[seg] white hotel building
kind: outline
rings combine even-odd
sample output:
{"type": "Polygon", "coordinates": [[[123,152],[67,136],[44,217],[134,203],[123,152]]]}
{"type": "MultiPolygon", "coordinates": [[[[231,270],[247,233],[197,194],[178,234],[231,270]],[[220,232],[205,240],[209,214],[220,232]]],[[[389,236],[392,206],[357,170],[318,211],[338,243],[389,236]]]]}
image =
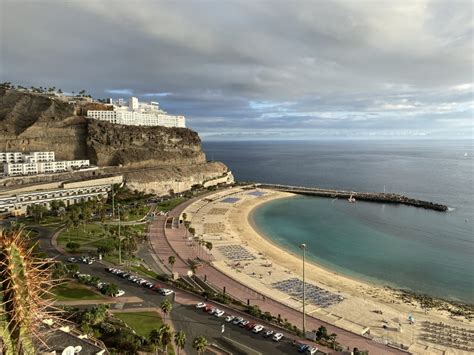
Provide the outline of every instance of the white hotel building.
{"type": "Polygon", "coordinates": [[[68,171],[69,170],[85,168],[90,166],[89,160],[79,160],[59,161],[55,161],[55,156],[54,152],[33,152],[26,154],[19,152],[0,152],[0,163],[3,163],[3,173],[7,176],[18,176],[44,174],[68,171]]]}
{"type": "Polygon", "coordinates": [[[113,111],[99,110],[87,110],[87,117],[99,120],[110,122],[116,124],[142,126],[153,126],[176,127],[186,128],[185,117],[181,116],[170,115],[159,108],[158,102],[140,103],[136,97],[131,97],[128,103],[128,106],[121,106],[120,103],[124,101],[119,99],[119,105],[113,105],[113,111]]]}

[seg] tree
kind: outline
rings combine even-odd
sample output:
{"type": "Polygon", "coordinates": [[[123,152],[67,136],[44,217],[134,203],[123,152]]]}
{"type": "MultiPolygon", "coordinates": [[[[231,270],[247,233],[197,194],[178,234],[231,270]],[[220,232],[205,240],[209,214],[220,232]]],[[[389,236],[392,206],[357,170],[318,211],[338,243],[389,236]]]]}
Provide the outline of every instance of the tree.
{"type": "Polygon", "coordinates": [[[164,324],[162,325],[161,325],[158,331],[159,331],[160,337],[160,343],[165,353],[167,353],[167,349],[169,345],[170,345],[172,341],[172,337],[173,333],[169,324],[164,324]]]}
{"type": "Polygon", "coordinates": [[[72,252],[76,252],[81,246],[82,245],[76,242],[68,242],[66,245],[67,248],[72,252]]]}
{"type": "Polygon", "coordinates": [[[316,333],[316,337],[317,341],[319,341],[323,339],[327,339],[328,336],[327,331],[327,330],[324,326],[320,326],[317,331],[316,333]]]}
{"type": "Polygon", "coordinates": [[[160,304],[160,308],[162,311],[166,319],[166,315],[170,313],[173,307],[171,302],[167,299],[164,299],[160,304]]]}
{"type": "Polygon", "coordinates": [[[91,309],[84,312],[81,317],[81,323],[84,324],[91,326],[97,325],[104,322],[107,317],[108,309],[108,305],[106,305],[100,304],[102,305],[97,305],[91,308],[91,309]]]}
{"type": "Polygon", "coordinates": [[[175,333],[174,336],[174,342],[178,350],[178,355],[179,355],[180,351],[180,350],[184,349],[186,342],[186,336],[183,330],[180,331],[175,333]]]}
{"type": "Polygon", "coordinates": [[[101,292],[106,295],[109,296],[113,296],[117,294],[119,290],[117,285],[112,283],[111,284],[107,284],[101,288],[101,292]]]}
{"type": "Polygon", "coordinates": [[[135,235],[129,234],[122,238],[121,241],[122,249],[125,251],[126,255],[131,256],[138,248],[136,240],[134,236],[135,235]]]}
{"type": "Polygon", "coordinates": [[[329,342],[331,345],[332,349],[336,350],[336,346],[337,342],[336,341],[337,335],[336,333],[332,333],[327,337],[329,338],[327,338],[329,342]]]}
{"type": "Polygon", "coordinates": [[[194,338],[192,345],[193,348],[200,354],[204,352],[208,345],[208,342],[206,338],[202,336],[197,336],[199,337],[194,338]]]}
{"type": "Polygon", "coordinates": [[[33,216],[35,221],[35,222],[40,223],[43,218],[44,215],[47,211],[46,207],[40,204],[34,204],[36,205],[31,205],[27,207],[27,212],[28,214],[33,216]]]}
{"type": "Polygon", "coordinates": [[[159,329],[155,328],[151,330],[149,335],[148,338],[149,342],[156,347],[159,347],[161,344],[161,335],[159,331],[159,329]]]}
{"type": "Polygon", "coordinates": [[[205,247],[207,248],[210,253],[211,251],[213,247],[213,246],[212,242],[206,241],[205,243],[205,247]]]}
{"type": "Polygon", "coordinates": [[[172,268],[175,263],[176,261],[176,256],[172,255],[168,257],[168,262],[171,266],[172,268]]]}

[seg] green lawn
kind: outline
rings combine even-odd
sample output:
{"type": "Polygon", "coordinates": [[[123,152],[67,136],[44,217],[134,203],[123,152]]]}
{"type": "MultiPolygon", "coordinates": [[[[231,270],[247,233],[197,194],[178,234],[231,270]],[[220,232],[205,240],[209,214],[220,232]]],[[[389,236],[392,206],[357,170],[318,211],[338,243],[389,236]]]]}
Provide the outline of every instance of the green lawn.
{"type": "Polygon", "coordinates": [[[163,323],[161,316],[156,312],[124,312],[122,313],[115,313],[113,315],[122,320],[131,328],[138,334],[142,336],[147,337],[152,329],[160,327],[163,323]]]}
{"type": "Polygon", "coordinates": [[[99,293],[94,291],[87,287],[83,285],[71,282],[63,284],[56,287],[51,291],[57,296],[57,300],[61,301],[82,300],[94,300],[103,299],[106,297],[99,293]]]}
{"type": "Polygon", "coordinates": [[[132,270],[146,277],[150,277],[154,279],[158,278],[157,277],[157,273],[151,270],[149,270],[142,265],[138,266],[131,266],[131,270],[132,270]]]}
{"type": "Polygon", "coordinates": [[[170,200],[157,204],[157,208],[162,211],[166,212],[171,210],[180,204],[186,201],[187,199],[183,197],[178,197],[180,198],[177,198],[170,200]]]}
{"type": "MultiPolygon", "coordinates": [[[[118,225],[109,225],[106,227],[110,231],[106,238],[104,227],[100,224],[91,223],[84,226],[81,224],[78,228],[70,227],[68,232],[65,228],[58,237],[58,244],[63,247],[66,247],[66,245],[69,241],[81,244],[81,247],[85,247],[89,249],[95,249],[101,246],[109,245],[113,243],[113,239],[110,235],[110,232],[118,229],[118,225]]],[[[121,234],[122,236],[128,233],[137,233],[145,234],[147,230],[147,224],[142,224],[138,225],[133,225],[127,226],[123,225],[121,228],[121,234]]]]}

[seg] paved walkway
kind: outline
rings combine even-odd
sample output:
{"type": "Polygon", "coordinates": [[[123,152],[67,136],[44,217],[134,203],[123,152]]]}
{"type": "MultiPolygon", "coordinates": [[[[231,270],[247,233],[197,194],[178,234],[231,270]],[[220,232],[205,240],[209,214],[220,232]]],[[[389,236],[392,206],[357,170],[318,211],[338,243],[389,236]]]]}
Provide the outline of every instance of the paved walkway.
{"type": "MultiPolygon", "coordinates": [[[[178,256],[172,270],[182,275],[186,275],[190,268],[187,264],[187,259],[193,259],[197,256],[210,260],[213,256],[208,256],[197,248],[188,246],[186,237],[187,232],[184,226],[179,228],[166,228],[166,218],[178,218],[187,207],[202,197],[202,196],[189,200],[169,212],[167,216],[157,219],[151,223],[150,232],[150,239],[154,250],[160,258],[166,258],[170,255],[178,256]]],[[[248,302],[253,305],[258,305],[263,312],[267,311],[274,315],[278,315],[301,328],[302,318],[302,313],[277,301],[270,299],[224,274],[209,264],[205,263],[197,271],[197,276],[206,277],[207,281],[219,289],[225,288],[225,292],[244,302],[248,302]]],[[[363,349],[375,354],[386,353],[397,353],[402,354],[406,352],[374,342],[362,336],[332,325],[311,316],[306,315],[306,330],[316,330],[322,325],[326,327],[329,333],[336,333],[338,342],[344,347],[363,349]]]]}

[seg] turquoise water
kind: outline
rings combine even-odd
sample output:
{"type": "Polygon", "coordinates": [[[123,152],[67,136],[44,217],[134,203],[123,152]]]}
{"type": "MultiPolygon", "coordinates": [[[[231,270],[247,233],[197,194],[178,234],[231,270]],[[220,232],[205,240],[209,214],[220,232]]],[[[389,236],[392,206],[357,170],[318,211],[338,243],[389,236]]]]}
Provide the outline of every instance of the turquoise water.
{"type": "Polygon", "coordinates": [[[474,140],[380,140],[372,141],[354,140],[350,141],[205,142],[203,146],[208,158],[221,160],[229,166],[238,180],[277,183],[302,186],[364,191],[387,191],[448,205],[452,210],[447,214],[404,206],[385,205],[359,202],[355,204],[327,199],[302,197],[271,203],[255,211],[255,222],[273,241],[297,253],[297,246],[303,242],[309,244],[309,256],[313,261],[344,274],[380,284],[403,288],[436,296],[474,303],[473,287],[474,261],[474,140]]]}
{"type": "Polygon", "coordinates": [[[252,217],[259,230],[275,243],[295,253],[301,253],[297,246],[304,242],[308,245],[307,254],[309,260],[346,275],[375,283],[414,291],[448,299],[474,303],[473,291],[474,289],[472,236],[466,234],[471,228],[465,220],[461,220],[457,213],[443,213],[411,207],[363,202],[352,204],[344,200],[334,200],[316,197],[298,196],[267,203],[255,210],[252,217]]]}

